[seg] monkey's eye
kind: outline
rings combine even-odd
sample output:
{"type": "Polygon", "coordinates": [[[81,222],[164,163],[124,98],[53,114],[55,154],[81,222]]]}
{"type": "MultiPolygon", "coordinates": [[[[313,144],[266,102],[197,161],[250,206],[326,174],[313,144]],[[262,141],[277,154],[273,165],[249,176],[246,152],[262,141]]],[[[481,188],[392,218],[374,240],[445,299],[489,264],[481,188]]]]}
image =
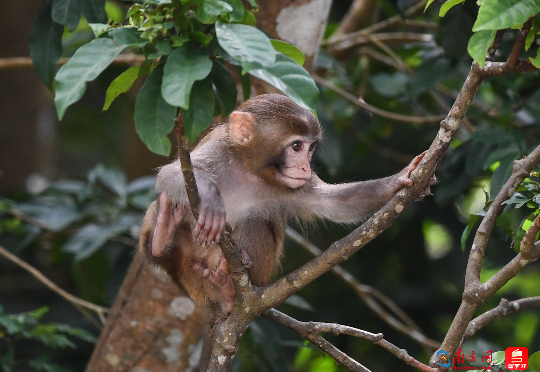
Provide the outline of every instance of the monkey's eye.
{"type": "Polygon", "coordinates": [[[316,144],[315,142],[311,144],[309,148],[309,152],[311,152],[315,150],[316,144]]]}
{"type": "Polygon", "coordinates": [[[294,141],[291,145],[292,149],[296,152],[300,151],[301,150],[303,146],[302,147],[302,142],[300,141],[294,141]]]}

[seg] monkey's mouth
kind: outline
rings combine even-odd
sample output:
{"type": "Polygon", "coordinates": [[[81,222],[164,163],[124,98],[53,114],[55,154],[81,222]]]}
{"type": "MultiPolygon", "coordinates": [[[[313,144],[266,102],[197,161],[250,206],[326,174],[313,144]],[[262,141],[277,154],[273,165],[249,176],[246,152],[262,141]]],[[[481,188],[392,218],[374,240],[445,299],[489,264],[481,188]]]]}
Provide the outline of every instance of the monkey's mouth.
{"type": "Polygon", "coordinates": [[[295,189],[301,187],[310,179],[310,177],[302,176],[304,177],[299,177],[295,175],[289,175],[285,174],[279,167],[276,173],[276,178],[280,181],[286,186],[295,189]]]}

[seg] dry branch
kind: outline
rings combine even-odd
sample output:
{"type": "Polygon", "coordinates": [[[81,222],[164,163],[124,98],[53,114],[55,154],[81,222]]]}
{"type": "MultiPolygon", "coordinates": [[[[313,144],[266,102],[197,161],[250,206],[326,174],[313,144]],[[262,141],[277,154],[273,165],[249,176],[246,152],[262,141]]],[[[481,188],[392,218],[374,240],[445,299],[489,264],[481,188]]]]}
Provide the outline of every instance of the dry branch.
{"type": "Polygon", "coordinates": [[[97,313],[100,319],[102,325],[105,324],[106,319],[104,314],[109,312],[109,308],[102,307],[89,302],[74,296],[64,290],[51,281],[37,269],[32,266],[11,253],[1,246],[0,247],[0,254],[15,264],[28,272],[43,284],[69,302],[80,310],[80,307],[91,310],[97,313]]]}

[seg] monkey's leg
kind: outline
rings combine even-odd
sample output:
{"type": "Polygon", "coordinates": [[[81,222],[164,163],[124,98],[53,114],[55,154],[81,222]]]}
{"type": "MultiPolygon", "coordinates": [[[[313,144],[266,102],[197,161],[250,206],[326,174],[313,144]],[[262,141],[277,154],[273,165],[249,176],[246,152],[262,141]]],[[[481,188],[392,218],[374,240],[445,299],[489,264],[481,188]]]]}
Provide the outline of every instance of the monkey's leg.
{"type": "Polygon", "coordinates": [[[186,208],[182,205],[173,205],[168,197],[165,193],[160,193],[158,200],[158,212],[156,224],[152,239],[152,255],[155,257],[161,257],[165,246],[174,239],[174,236],[177,229],[187,212],[186,208]]]}

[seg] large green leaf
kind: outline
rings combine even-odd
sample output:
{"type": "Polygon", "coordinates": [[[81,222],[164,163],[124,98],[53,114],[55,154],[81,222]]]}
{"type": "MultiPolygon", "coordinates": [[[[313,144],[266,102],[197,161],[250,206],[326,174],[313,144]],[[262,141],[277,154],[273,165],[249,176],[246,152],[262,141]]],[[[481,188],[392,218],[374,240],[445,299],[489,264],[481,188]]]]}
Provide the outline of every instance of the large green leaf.
{"type": "Polygon", "coordinates": [[[168,58],[164,68],[163,83],[162,82],[161,93],[168,104],[178,106],[184,109],[189,109],[189,99],[192,88],[195,81],[204,79],[210,72],[212,67],[212,63],[208,55],[188,44],[184,44],[179,48],[175,49],[168,58]]]}
{"type": "Polygon", "coordinates": [[[112,82],[108,88],[106,94],[106,99],[104,105],[103,110],[107,110],[110,106],[116,97],[117,97],[122,93],[124,93],[130,90],[138,76],[140,70],[139,66],[132,66],[121,74],[116,78],[112,82]]]}
{"type": "Polygon", "coordinates": [[[183,116],[185,132],[190,142],[194,143],[203,130],[205,130],[212,121],[214,110],[214,96],[212,86],[212,81],[210,77],[200,81],[196,82],[193,87],[193,91],[190,98],[190,108],[186,110],[183,110],[183,116]]]}
{"type": "Polygon", "coordinates": [[[163,65],[158,65],[150,74],[139,92],[135,106],[135,118],[136,130],[141,139],[151,151],[161,155],[168,156],[171,149],[171,144],[166,136],[173,129],[175,120],[176,111],[176,107],[168,104],[161,95],[161,86],[163,74],[163,65]]]}
{"type": "Polygon", "coordinates": [[[215,93],[222,107],[222,116],[228,116],[234,109],[237,102],[237,90],[235,80],[226,68],[219,62],[215,60],[210,75],[210,77],[214,86],[215,93]]]}
{"type": "Polygon", "coordinates": [[[80,3],[82,14],[84,16],[88,23],[107,23],[107,14],[105,10],[105,0],[82,0],[80,3]]]}
{"type": "Polygon", "coordinates": [[[30,55],[35,69],[48,88],[52,90],[52,84],[56,70],[57,64],[62,52],[62,47],[61,40],[64,28],[61,24],[54,22],[51,17],[51,10],[52,8],[50,4],[44,4],[40,10],[30,30],[30,38],[29,43],[30,55]]]}
{"type": "Polygon", "coordinates": [[[269,39],[263,32],[254,27],[242,24],[229,24],[218,21],[216,24],[216,33],[219,44],[235,61],[241,65],[243,74],[252,69],[259,69],[273,64],[276,59],[276,52],[269,39]]]}
{"type": "Polygon", "coordinates": [[[283,54],[278,52],[276,58],[276,62],[271,66],[259,69],[249,71],[250,74],[272,85],[287,95],[297,104],[302,107],[309,110],[315,111],[316,103],[319,92],[315,83],[306,70],[291,59],[283,54]]]}
{"type": "Polygon", "coordinates": [[[540,10],[540,0],[484,0],[480,7],[477,19],[473,27],[473,31],[488,30],[497,30],[506,28],[524,23],[531,15],[537,14],[540,10]]]}
{"type": "Polygon", "coordinates": [[[488,50],[495,37],[496,30],[484,30],[474,33],[470,39],[467,48],[470,55],[482,68],[485,64],[485,58],[488,50]]]}
{"type": "Polygon", "coordinates": [[[58,72],[56,76],[57,82],[55,96],[55,104],[57,109],[58,117],[62,119],[66,109],[81,98],[86,89],[86,83],[93,80],[125,49],[126,45],[117,45],[113,40],[106,38],[100,38],[93,40],[79,48],[74,55],[58,72]]]}
{"type": "MultiPolygon", "coordinates": [[[[54,21],[67,27],[71,30],[75,30],[77,27],[81,17],[81,8],[79,0],[54,0],[52,8],[52,18],[54,21]]],[[[84,1],[89,1],[87,0],[81,0],[84,1]]]]}

